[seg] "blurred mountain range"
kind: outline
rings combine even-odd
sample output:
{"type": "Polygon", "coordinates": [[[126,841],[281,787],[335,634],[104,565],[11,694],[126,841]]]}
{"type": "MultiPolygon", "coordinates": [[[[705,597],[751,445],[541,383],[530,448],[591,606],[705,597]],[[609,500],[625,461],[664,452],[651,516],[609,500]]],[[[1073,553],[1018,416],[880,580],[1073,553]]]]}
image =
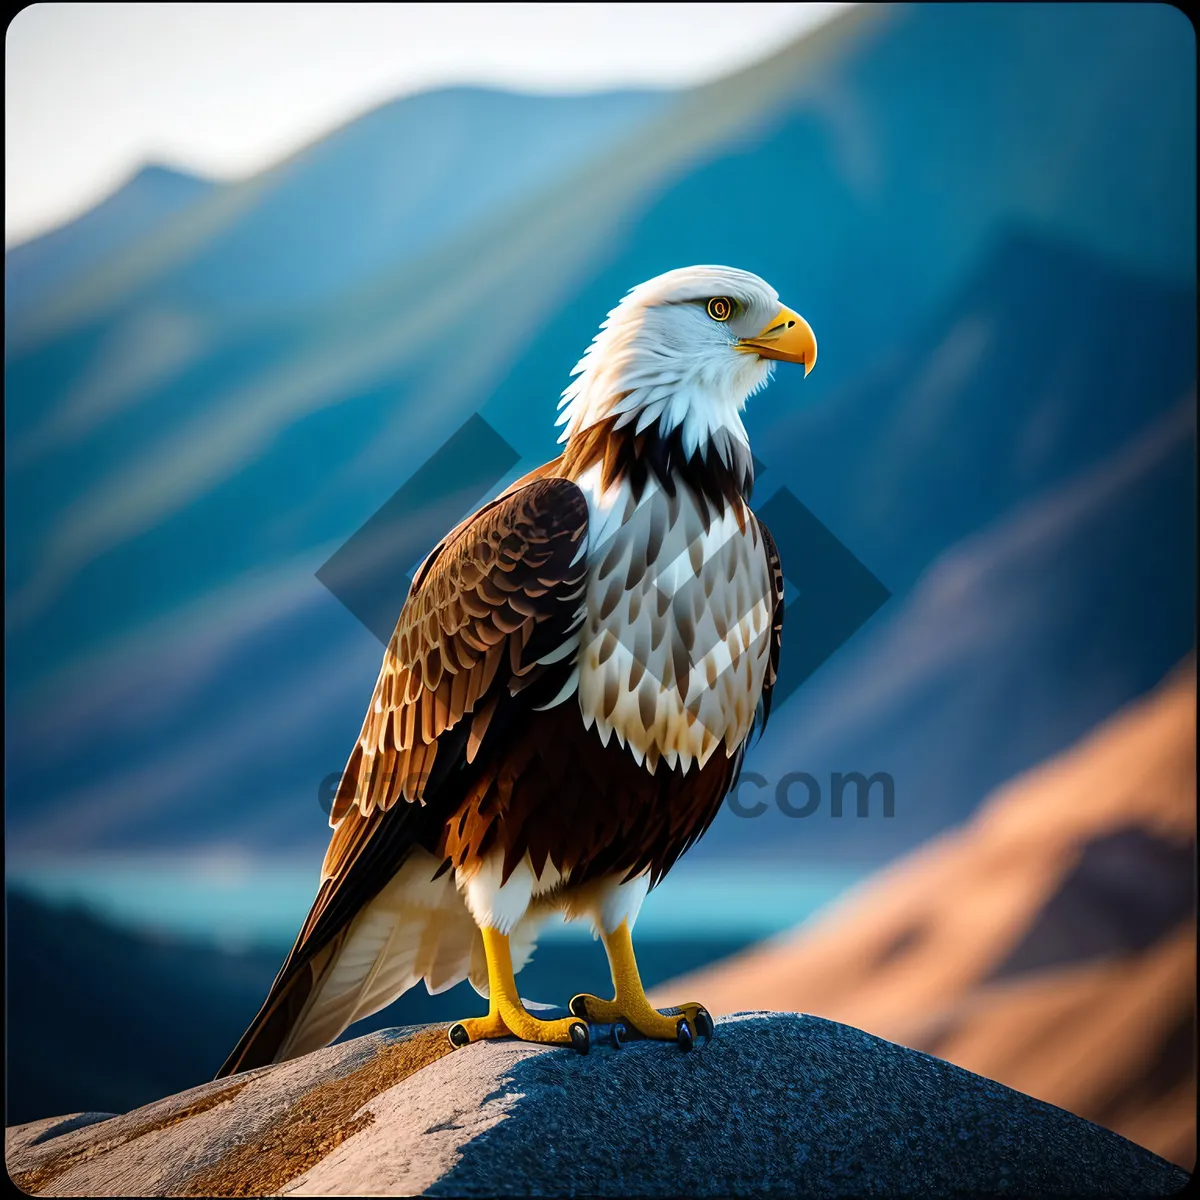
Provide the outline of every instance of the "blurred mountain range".
{"type": "Polygon", "coordinates": [[[112,194],[78,218],[43,235],[16,246],[5,254],[5,301],[7,318],[14,323],[95,265],[113,257],[159,227],[163,222],[215,188],[212,182],[160,164],[145,165],[112,194]]]}
{"type": "MultiPolygon", "coordinates": [[[[315,853],[328,835],[317,787],[345,761],[377,670],[381,647],[314,574],[472,414],[479,413],[521,457],[497,487],[555,453],[555,399],[606,311],[636,282],[688,262],[725,262],[762,273],[816,328],[822,361],[808,381],[783,373],[747,414],[762,471],[756,504],[786,486],[890,589],[893,598],[778,711],[748,766],[773,782],[792,770],[889,772],[895,780],[895,817],[740,820],[725,811],[696,854],[826,854],[881,860],[967,814],[994,785],[1058,750],[1162,677],[1194,643],[1195,71],[1191,25],[1168,5],[861,6],[754,67],[692,91],[533,98],[464,87],[406,98],[372,112],[246,182],[213,185],[153,167],[80,220],[6,254],[7,837],[10,857],[185,846],[254,854],[315,853]]],[[[805,589],[804,563],[784,564],[795,588],[805,589]]]]}

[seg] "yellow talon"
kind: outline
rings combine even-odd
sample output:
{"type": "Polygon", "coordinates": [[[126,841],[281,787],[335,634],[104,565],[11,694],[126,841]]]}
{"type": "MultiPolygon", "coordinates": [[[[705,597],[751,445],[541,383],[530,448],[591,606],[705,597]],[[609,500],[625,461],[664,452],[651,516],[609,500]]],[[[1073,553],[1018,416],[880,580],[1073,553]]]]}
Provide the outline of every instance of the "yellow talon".
{"type": "Polygon", "coordinates": [[[516,987],[508,936],[490,928],[483,928],[482,932],[488,970],[490,1003],[488,1016],[459,1022],[448,1030],[451,1042],[458,1047],[475,1040],[513,1035],[522,1040],[544,1044],[571,1046],[585,1055],[590,1047],[590,1036],[587,1024],[576,1018],[563,1018],[547,1021],[532,1016],[524,1007],[516,987]]]}
{"type": "Polygon", "coordinates": [[[500,1015],[493,1002],[487,1016],[482,1017],[467,1018],[452,1025],[447,1032],[452,1044],[458,1047],[477,1041],[510,1036],[511,1032],[500,1015]]]}
{"type": "Polygon", "coordinates": [[[623,922],[613,933],[601,935],[608,956],[615,989],[614,999],[610,1001],[588,994],[577,995],[570,1001],[570,1010],[576,1015],[593,1021],[607,1023],[623,1021],[647,1038],[674,1041],[683,1049],[690,1049],[696,1036],[712,1037],[714,1030],[712,1018],[702,1005],[694,1003],[681,1004],[674,1012],[659,1012],[650,1005],[640,979],[627,922],[623,922]]]}

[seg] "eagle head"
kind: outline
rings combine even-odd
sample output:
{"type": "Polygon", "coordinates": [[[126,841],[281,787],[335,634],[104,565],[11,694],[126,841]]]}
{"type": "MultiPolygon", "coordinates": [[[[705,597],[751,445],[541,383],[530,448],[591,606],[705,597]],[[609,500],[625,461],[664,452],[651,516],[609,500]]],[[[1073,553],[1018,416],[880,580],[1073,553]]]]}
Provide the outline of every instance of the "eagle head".
{"type": "Polygon", "coordinates": [[[572,381],[562,394],[558,424],[566,426],[559,440],[563,443],[601,421],[612,421],[613,430],[630,426],[635,434],[656,430],[660,436],[678,435],[688,456],[713,443],[722,454],[730,441],[748,444],[740,415],[749,396],[767,383],[776,360],[802,364],[806,375],[817,359],[817,344],[812,329],[800,315],[781,304],[776,290],[753,273],[722,266],[694,266],[670,271],[634,287],[609,314],[572,373],[572,381]]]}

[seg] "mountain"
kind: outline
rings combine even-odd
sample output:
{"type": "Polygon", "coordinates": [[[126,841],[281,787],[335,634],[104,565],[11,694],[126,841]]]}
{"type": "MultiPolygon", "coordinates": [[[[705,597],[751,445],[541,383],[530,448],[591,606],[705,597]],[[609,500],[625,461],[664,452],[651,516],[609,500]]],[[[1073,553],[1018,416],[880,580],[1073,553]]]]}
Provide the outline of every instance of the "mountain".
{"type": "Polygon", "coordinates": [[[507,208],[612,145],[671,100],[670,92],[627,91],[571,96],[524,95],[459,86],[417,94],[378,107],[251,178],[219,187],[156,166],[143,169],[131,182],[79,220],[8,252],[10,271],[46,253],[47,245],[76,247],[77,267],[98,265],[99,253],[84,258],[78,247],[107,245],[107,260],[83,279],[58,277],[43,312],[22,294],[10,297],[8,318],[18,343],[36,342],[58,323],[79,321],[81,311],[98,311],[111,319],[115,309],[149,305],[181,305],[219,319],[237,322],[326,303],[382,270],[417,258],[444,239],[507,208]],[[171,223],[165,219],[202,194],[207,198],[171,223]],[[158,220],[147,220],[152,205],[158,220]]]}
{"type": "Polygon", "coordinates": [[[142,167],[103,200],[76,219],[8,249],[5,255],[5,301],[6,327],[12,329],[36,305],[75,283],[79,277],[152,234],[173,216],[220,188],[215,182],[165,165],[151,163],[142,167]]]}
{"type": "MultiPolygon", "coordinates": [[[[1152,683],[1192,646],[1192,431],[1184,408],[1195,385],[1194,63],[1184,16],[1168,6],[930,6],[862,7],[739,74],[680,94],[528,99],[469,89],[408,98],[354,122],[261,175],[202,198],[7,325],[6,551],[9,852],[27,855],[188,846],[314,855],[328,834],[318,790],[343,764],[379,663],[380,645],[315,577],[336,551],[476,413],[513,452],[494,487],[554,454],[553,403],[603,315],[630,285],[682,262],[724,261],[762,272],[813,323],[821,343],[820,367],[807,381],[785,374],[749,408],[748,425],[764,467],[756,505],[791,491],[893,594],[868,625],[778,709],[749,766],[773,777],[810,767],[793,753],[809,729],[834,721],[821,769],[893,772],[899,817],[842,835],[829,820],[811,852],[881,858],[968,811],[992,785],[1055,751],[1152,683]],[[889,651],[873,670],[866,647],[889,651]]],[[[699,853],[792,853],[817,824],[723,816],[699,853]]],[[[425,550],[407,545],[379,567],[381,584],[394,588],[425,550]]],[[[786,564],[794,587],[812,586],[796,562],[786,564]]]]}
{"type": "Polygon", "coordinates": [[[767,829],[777,856],[829,851],[842,858],[878,861],[918,844],[967,815],[993,788],[1083,736],[1126,701],[1152,689],[1193,645],[1195,522],[1190,502],[1195,486],[1195,409],[1189,395],[1129,445],[946,550],[920,577],[885,620],[876,617],[839,656],[838,673],[816,678],[796,695],[789,708],[789,737],[760,745],[752,763],[769,790],[743,788],[744,796],[771,803],[760,821],[740,820],[727,808],[695,855],[715,855],[760,845],[767,829]],[[840,819],[831,819],[831,779],[849,771],[887,774],[895,791],[892,815],[885,814],[878,789],[863,816],[850,806],[840,819]],[[809,819],[791,819],[778,803],[778,786],[795,772],[807,772],[826,789],[818,810],[809,819]]]}
{"type": "Polygon", "coordinates": [[[111,926],[80,911],[54,909],[11,891],[6,896],[6,1011],[10,1035],[5,1069],[7,1121],[17,1123],[65,1110],[125,1111],[167,1091],[192,1086],[212,1076],[226,1047],[240,1035],[242,1011],[255,1012],[279,965],[278,951],[225,952],[206,945],[138,935],[111,926]]]}
{"type": "Polygon", "coordinates": [[[934,1054],[1115,1130],[1190,1170],[1196,1160],[1196,679],[1194,661],[1182,665],[1152,696],[1123,710],[1068,751],[1005,784],[970,819],[902,859],[792,934],[660,987],[653,998],[661,1005],[700,998],[715,1014],[753,1007],[818,1014],[934,1054]]]}

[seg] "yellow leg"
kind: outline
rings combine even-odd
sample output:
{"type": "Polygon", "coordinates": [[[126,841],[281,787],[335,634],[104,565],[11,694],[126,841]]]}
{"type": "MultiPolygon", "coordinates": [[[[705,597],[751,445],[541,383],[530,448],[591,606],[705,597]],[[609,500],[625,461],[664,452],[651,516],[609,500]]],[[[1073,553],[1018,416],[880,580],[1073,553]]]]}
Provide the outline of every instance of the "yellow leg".
{"type": "Polygon", "coordinates": [[[563,1018],[549,1021],[536,1018],[525,1010],[516,987],[508,936],[493,929],[483,928],[482,933],[488,970],[490,999],[488,1016],[459,1022],[449,1029],[450,1041],[458,1047],[478,1039],[513,1035],[522,1040],[546,1044],[568,1045],[585,1054],[591,1046],[588,1025],[576,1018],[563,1018]]]}
{"type": "Polygon", "coordinates": [[[615,989],[614,999],[610,1002],[588,994],[577,995],[570,1002],[571,1013],[592,1021],[607,1023],[623,1021],[647,1038],[676,1041],[682,1050],[690,1050],[697,1035],[711,1040],[714,1030],[712,1018],[702,1005],[694,1003],[681,1004],[673,1013],[661,1013],[650,1005],[641,982],[627,922],[622,922],[618,929],[602,938],[609,961],[615,989]]]}

